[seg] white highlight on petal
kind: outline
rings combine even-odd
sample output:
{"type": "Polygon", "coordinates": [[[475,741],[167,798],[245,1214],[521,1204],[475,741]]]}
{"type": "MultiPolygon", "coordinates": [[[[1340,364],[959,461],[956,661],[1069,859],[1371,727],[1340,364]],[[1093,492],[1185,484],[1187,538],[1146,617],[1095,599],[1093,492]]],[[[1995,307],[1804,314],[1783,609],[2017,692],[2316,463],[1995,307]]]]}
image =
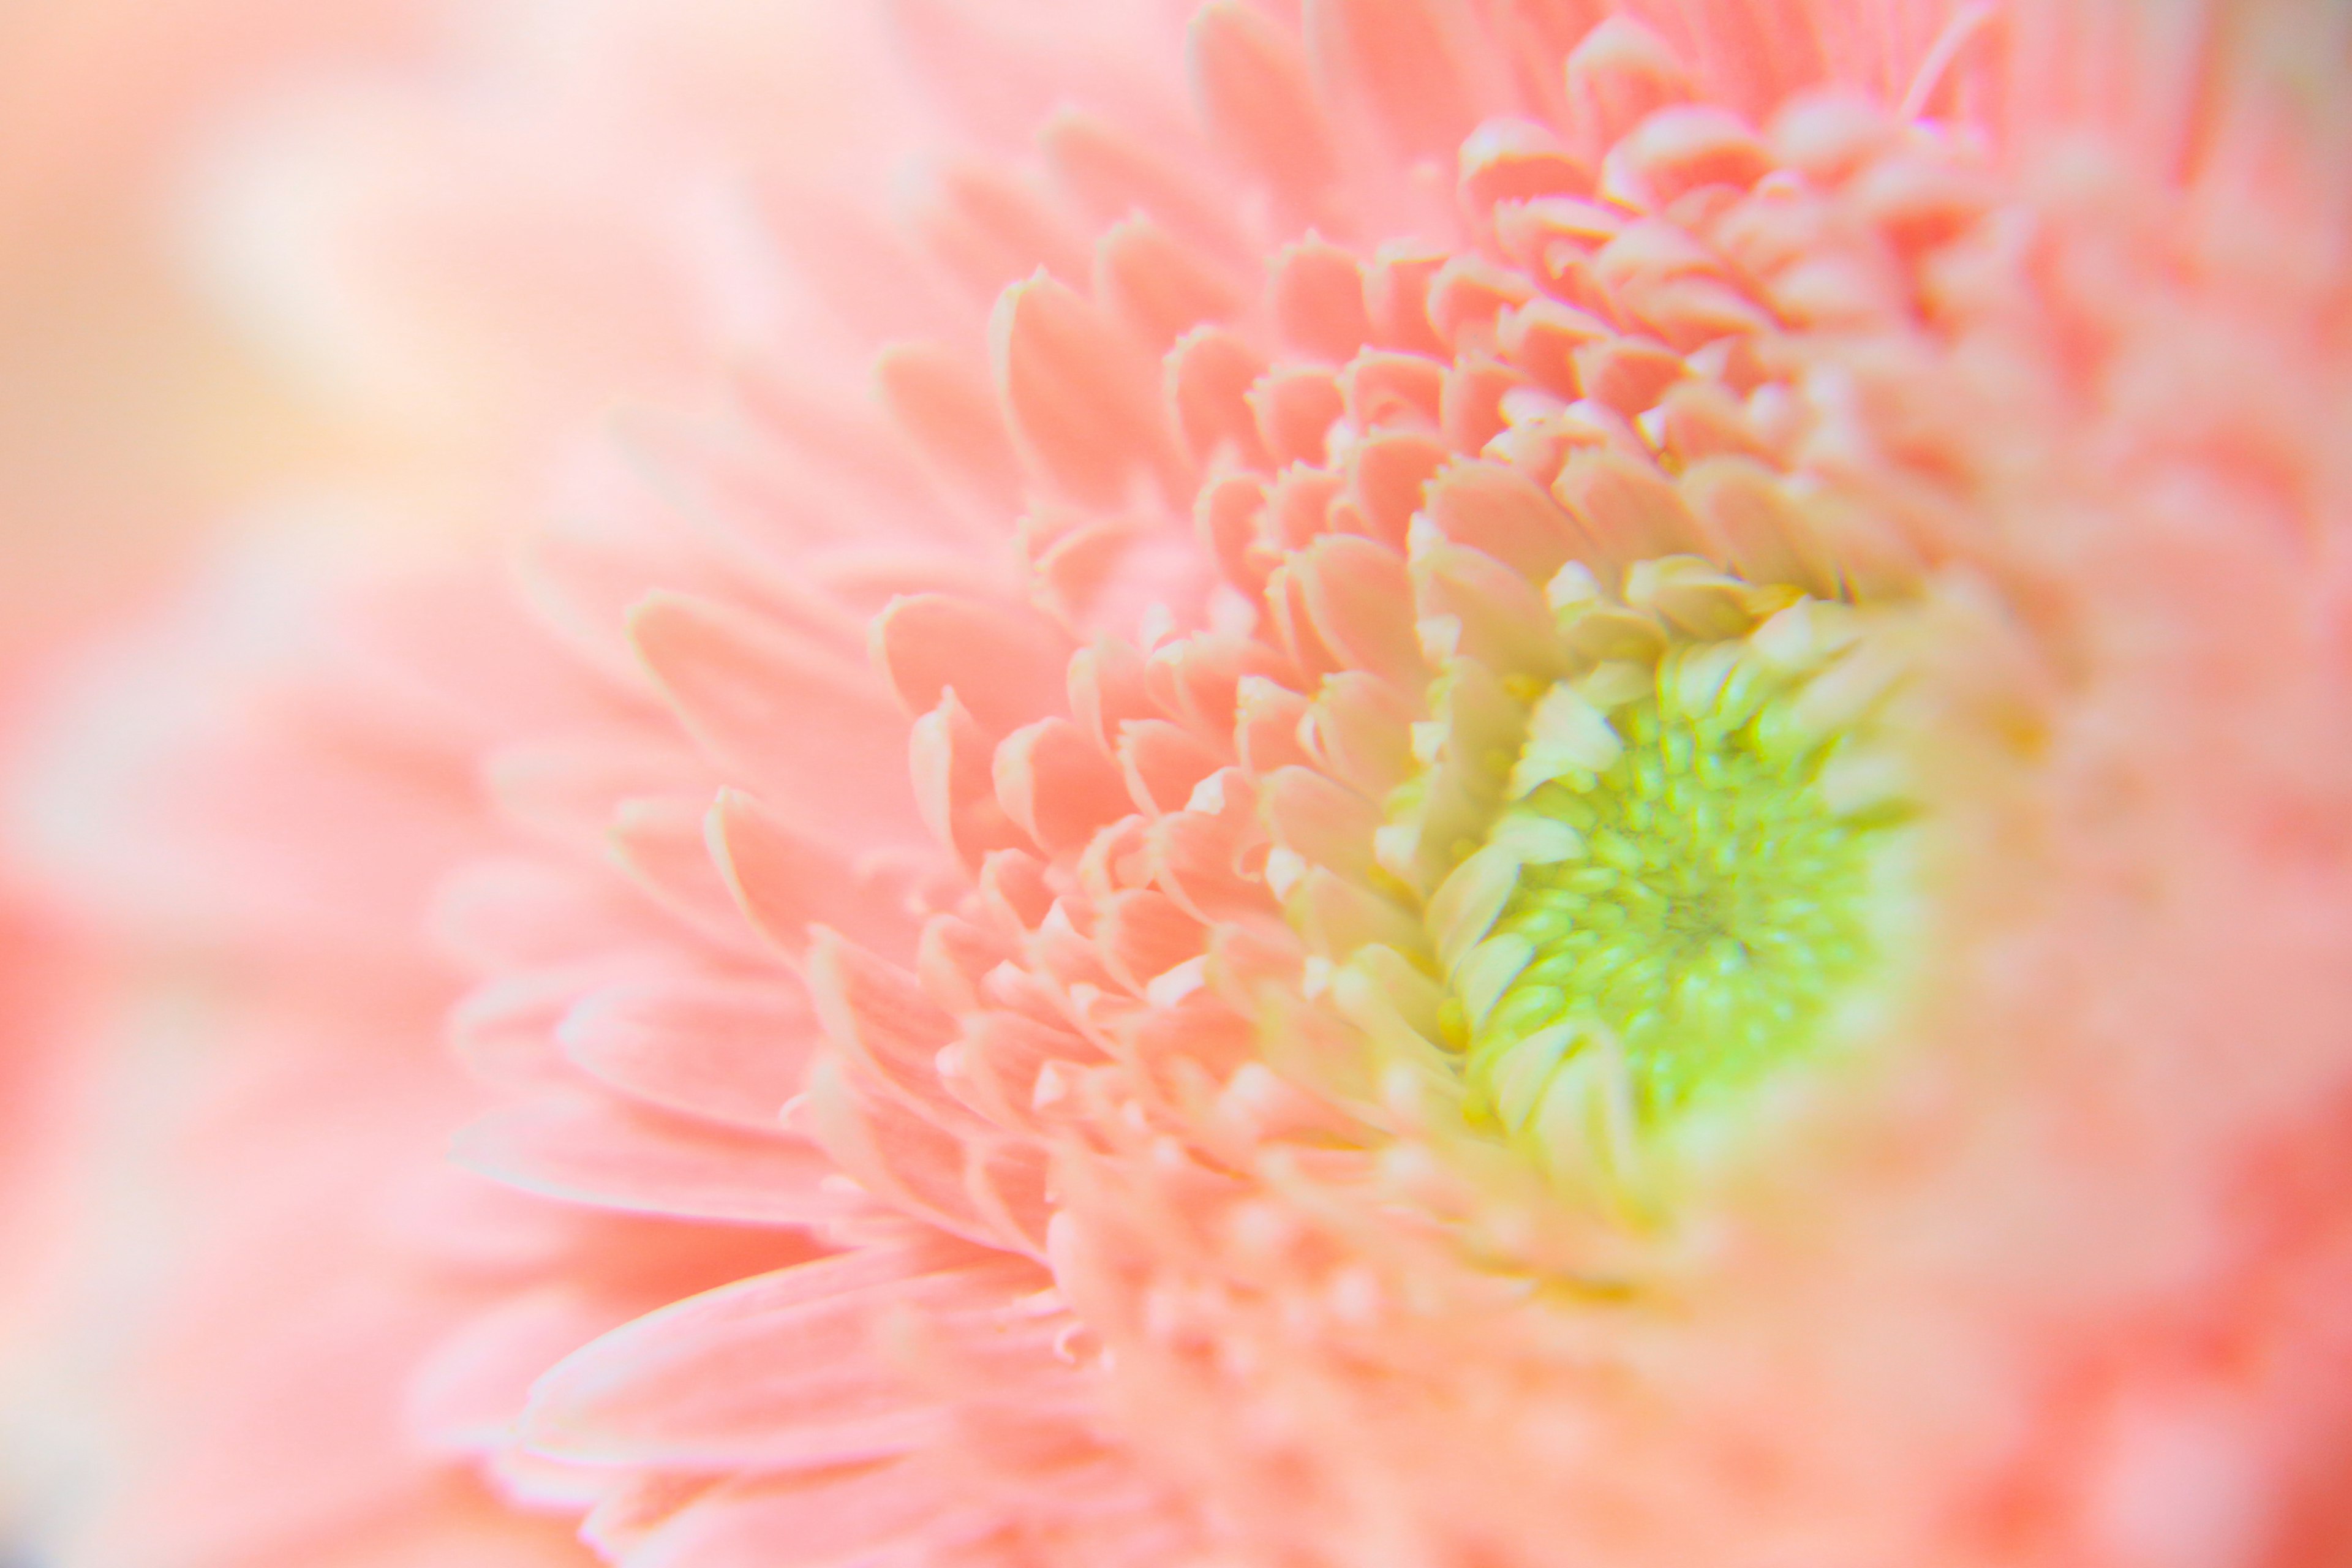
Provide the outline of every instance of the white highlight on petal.
{"type": "Polygon", "coordinates": [[[1523,798],[1545,783],[1572,773],[1599,773],[1613,764],[1622,753],[1622,742],[1601,711],[1571,687],[1556,683],[1538,701],[1530,718],[1528,742],[1512,771],[1507,790],[1511,799],[1523,798]]]}
{"type": "Polygon", "coordinates": [[[1409,823],[1386,825],[1375,830],[1373,837],[1373,853],[1376,863],[1402,880],[1411,882],[1418,872],[1418,857],[1422,836],[1419,826],[1409,823]]]}
{"type": "Polygon", "coordinates": [[[1768,667],[1788,673],[1816,668],[1859,640],[1861,629],[1856,614],[1848,606],[1806,597],[1775,614],[1751,633],[1748,641],[1759,660],[1768,667]]]}
{"type": "Polygon", "coordinates": [[[1908,798],[1913,795],[1908,769],[1901,758],[1889,751],[1864,749],[1843,751],[1822,766],[1814,784],[1823,803],[1837,816],[1851,816],[1908,798]]]}
{"type": "Polygon", "coordinates": [[[1635,1152],[1632,1086],[1622,1047],[1612,1033],[1594,1026],[1570,1026],[1579,1037],[1575,1048],[1550,1077],[1533,1118],[1534,1136],[1559,1177],[1588,1180],[1605,1189],[1620,1189],[1633,1173],[1635,1152]]]}
{"type": "Polygon", "coordinates": [[[1536,949],[1527,938],[1513,933],[1490,938],[1475,948],[1462,963],[1454,981],[1471,1029],[1482,1027],[1505,992],[1533,960],[1536,949]]]}
{"type": "Polygon", "coordinates": [[[1442,665],[1458,655],[1463,630],[1460,617],[1453,616],[1440,616],[1424,618],[1416,623],[1416,633],[1420,647],[1425,660],[1433,665],[1442,665]]]}
{"type": "Polygon", "coordinates": [[[1590,568],[1580,562],[1571,560],[1561,567],[1546,586],[1546,595],[1549,605],[1556,612],[1593,602],[1602,597],[1601,584],[1590,568]]]}
{"type": "Polygon", "coordinates": [[[1207,955],[1202,954],[1181,963],[1149,982],[1145,988],[1145,1000],[1155,1009],[1171,1008],[1204,985],[1207,955]]]}
{"type": "Polygon", "coordinates": [[[1427,925],[1448,973],[1456,971],[1472,948],[1481,941],[1499,917],[1517,886],[1521,861],[1507,848],[1491,845],[1472,854],[1442,882],[1427,906],[1427,925]]]}
{"type": "Polygon", "coordinates": [[[1329,959],[1318,955],[1309,955],[1304,962],[1301,984],[1302,994],[1308,1000],[1318,1000],[1328,993],[1336,970],[1329,959]]]}
{"type": "Polygon", "coordinates": [[[1581,857],[1585,847],[1581,835],[1567,822],[1528,812],[1516,811],[1502,816],[1489,835],[1489,842],[1510,848],[1524,865],[1550,865],[1581,857]]]}
{"type": "Polygon", "coordinates": [[[1544,1100],[1554,1073],[1571,1045],[1585,1029],[1583,1024],[1560,1023],[1538,1030],[1516,1043],[1496,1063],[1492,1080],[1496,1111],[1513,1132],[1522,1131],[1544,1100]]]}
{"type": "Polygon", "coordinates": [[[1451,727],[1442,720],[1414,721],[1410,730],[1412,752],[1415,761],[1424,767],[1435,765],[1442,757],[1451,727]]]}

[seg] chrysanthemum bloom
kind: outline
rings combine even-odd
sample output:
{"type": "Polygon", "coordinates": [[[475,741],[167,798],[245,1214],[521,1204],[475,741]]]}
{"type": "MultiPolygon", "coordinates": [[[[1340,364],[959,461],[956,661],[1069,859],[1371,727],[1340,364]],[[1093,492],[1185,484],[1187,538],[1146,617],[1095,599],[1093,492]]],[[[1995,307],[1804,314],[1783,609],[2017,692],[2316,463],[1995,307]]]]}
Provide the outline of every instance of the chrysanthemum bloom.
{"type": "MultiPolygon", "coordinates": [[[[2352,912],[2345,457],[2343,35],[2308,8],[1697,8],[1602,20],[1578,8],[1336,0],[1294,7],[1225,3],[1076,52],[1005,17],[920,6],[926,57],[988,147],[940,178],[906,250],[840,214],[785,227],[845,320],[906,319],[874,377],[887,426],[806,374],[768,373],[734,447],[665,456],[659,504],[592,471],[530,563],[530,594],[629,717],[578,713],[488,760],[501,798],[541,847],[455,881],[448,907],[498,976],[460,1013],[460,1047],[518,1101],[467,1136],[473,1164],[576,1203],[809,1230],[832,1254],[675,1303],[541,1374],[507,1461],[560,1467],[605,1555],[631,1564],[915,1563],[2326,1564],[2352,1551],[2340,1476],[2352,1438],[2352,912]],[[599,855],[668,913],[603,920],[599,855]],[[629,707],[652,696],[676,711],[692,752],[629,707]]],[[[536,1340],[484,1328],[473,1364],[509,1386],[536,1340]]]]}

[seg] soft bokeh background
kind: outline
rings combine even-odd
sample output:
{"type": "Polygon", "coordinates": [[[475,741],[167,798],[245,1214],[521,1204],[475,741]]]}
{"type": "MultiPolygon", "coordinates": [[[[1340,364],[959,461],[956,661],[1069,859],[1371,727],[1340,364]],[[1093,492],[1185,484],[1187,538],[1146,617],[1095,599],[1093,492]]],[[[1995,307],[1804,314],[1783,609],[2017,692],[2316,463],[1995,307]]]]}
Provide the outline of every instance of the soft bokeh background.
{"type": "MultiPolygon", "coordinates": [[[[191,192],[210,144],[252,104],[353,71],[428,73],[446,45],[446,16],[415,0],[50,0],[0,8],[0,769],[13,765],[26,709],[46,678],[112,626],[175,588],[211,542],[273,494],[412,468],[426,456],[415,437],[314,395],[226,315],[190,260],[191,192]]],[[[39,1311],[72,1209],[47,1201],[78,1154],[110,976],[104,962],[60,912],[25,891],[14,864],[0,863],[0,1350],[39,1311]]],[[[8,1562],[5,1523],[11,1500],[0,1487],[0,1562],[8,1562]]]]}
{"type": "MultiPolygon", "coordinates": [[[[171,574],[203,534],[292,494],[359,489],[412,497],[419,523],[479,518],[487,465],[515,466],[518,426],[542,427],[653,385],[685,348],[675,324],[599,310],[639,269],[669,264],[622,243],[607,189],[563,189],[549,175],[569,163],[609,184],[611,161],[560,143],[587,134],[614,84],[672,93],[704,127],[785,166],[870,141],[877,106],[843,101],[842,51],[861,48],[875,5],[677,0],[48,0],[0,8],[0,649],[24,650],[171,574]],[[514,174],[509,238],[570,237],[570,246],[515,248],[571,268],[519,275],[487,254],[433,253],[434,240],[487,215],[438,212],[436,172],[462,158],[472,191],[495,185],[479,163],[504,158],[514,174]]],[[[604,103],[615,125],[636,105],[604,103]]]]}
{"type": "Polygon", "coordinates": [[[168,573],[200,532],[282,483],[346,467],[397,461],[385,436],[307,394],[247,342],[203,293],[186,263],[183,222],[191,172],[211,135],[253,100],[344,70],[422,68],[446,22],[418,0],[62,0],[0,10],[0,635],[19,649],[168,573]]]}
{"type": "MultiPolygon", "coordinates": [[[[685,275],[726,268],[725,244],[678,243],[698,226],[637,204],[677,152],[632,140],[649,120],[727,153],[744,182],[871,181],[915,121],[844,84],[867,78],[880,5],[817,0],[47,0],[0,8],[0,788],[12,826],[0,836],[0,1568],[13,1568],[11,1515],[55,1511],[80,1484],[64,1458],[112,1331],[89,1322],[91,1295],[135,1302],[162,1245],[147,1211],[169,1109],[221,1053],[219,1019],[191,1026],[218,975],[160,969],[59,892],[61,855],[22,823],[23,778],[41,773],[85,670],[215,592],[257,536],[357,534],[362,552],[488,549],[542,504],[545,458],[631,406],[665,405],[706,369],[714,344],[803,331],[741,297],[723,321],[675,310],[685,275]]],[[[193,716],[218,694],[156,684],[152,706],[193,716]]],[[[222,926],[234,898],[194,918],[222,926]]]]}

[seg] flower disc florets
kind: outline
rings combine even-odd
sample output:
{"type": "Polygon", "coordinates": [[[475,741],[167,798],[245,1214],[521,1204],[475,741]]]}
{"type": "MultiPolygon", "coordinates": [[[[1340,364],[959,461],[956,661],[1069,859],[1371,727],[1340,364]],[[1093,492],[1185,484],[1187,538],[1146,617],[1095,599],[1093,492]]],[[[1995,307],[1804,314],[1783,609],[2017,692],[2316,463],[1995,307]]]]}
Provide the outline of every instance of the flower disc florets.
{"type": "Polygon", "coordinates": [[[1466,1075],[1482,1106],[1512,1134],[1540,1140],[1556,1084],[1567,1096],[1596,1068],[1604,1092],[1624,1091],[1633,1118],[1653,1124],[1701,1095],[1733,1088],[1802,1047],[1876,954],[1872,912],[1880,850],[1905,816],[1901,804],[1869,792],[1866,753],[1843,734],[1825,733],[1803,701],[1811,682],[1773,668],[1745,644],[1722,642],[1678,648],[1651,673],[1619,665],[1550,689],[1538,704],[1538,732],[1519,759],[1514,783],[1533,785],[1498,823],[1485,850],[1496,879],[1516,861],[1516,880],[1489,933],[1455,967],[1467,1040],[1466,1075]],[[1581,731],[1595,768],[1543,757],[1545,729],[1581,731]]]}
{"type": "Polygon", "coordinates": [[[1571,562],[1550,583],[1558,640],[1547,657],[1554,679],[1515,671],[1487,691],[1488,733],[1472,720],[1467,661],[1439,682],[1423,739],[1430,770],[1392,793],[1384,845],[1404,875],[1452,799],[1484,829],[1459,838],[1423,909],[1430,943],[1450,993],[1439,1010],[1442,1038],[1456,1053],[1467,1118],[1557,1172],[1623,1173],[1634,1140],[1699,1101],[1719,1100],[1817,1042],[1885,959],[1906,859],[1897,850],[1913,816],[1898,748],[1878,721],[1903,668],[1853,606],[1781,584],[1752,585],[1687,556],[1640,562],[1626,576],[1631,603],[1605,595],[1589,567],[1571,562]]]}

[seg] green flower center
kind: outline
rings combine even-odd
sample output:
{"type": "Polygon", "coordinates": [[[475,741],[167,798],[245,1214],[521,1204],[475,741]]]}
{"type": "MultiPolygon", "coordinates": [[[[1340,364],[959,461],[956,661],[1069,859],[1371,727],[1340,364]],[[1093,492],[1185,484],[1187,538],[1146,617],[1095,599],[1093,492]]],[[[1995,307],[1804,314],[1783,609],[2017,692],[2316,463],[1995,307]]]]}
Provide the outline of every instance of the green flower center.
{"type": "MultiPolygon", "coordinates": [[[[1591,1141],[1611,1099],[1621,1132],[1654,1126],[1692,1104],[1736,1089],[1814,1045],[1840,1005],[1877,965],[1885,942],[1886,850],[1908,810],[1885,785],[1866,736],[1821,722],[1804,675],[1769,673],[1735,644],[1682,647],[1605,714],[1561,687],[1548,700],[1571,707],[1581,728],[1570,748],[1586,765],[1562,765],[1560,747],[1490,834],[1487,851],[1515,880],[1483,939],[1454,966],[1467,1014],[1465,1075],[1475,1111],[1497,1120],[1508,1135],[1547,1144],[1564,1135],[1591,1141]]],[[[1520,768],[1545,745],[1540,717],[1520,768]]]]}

